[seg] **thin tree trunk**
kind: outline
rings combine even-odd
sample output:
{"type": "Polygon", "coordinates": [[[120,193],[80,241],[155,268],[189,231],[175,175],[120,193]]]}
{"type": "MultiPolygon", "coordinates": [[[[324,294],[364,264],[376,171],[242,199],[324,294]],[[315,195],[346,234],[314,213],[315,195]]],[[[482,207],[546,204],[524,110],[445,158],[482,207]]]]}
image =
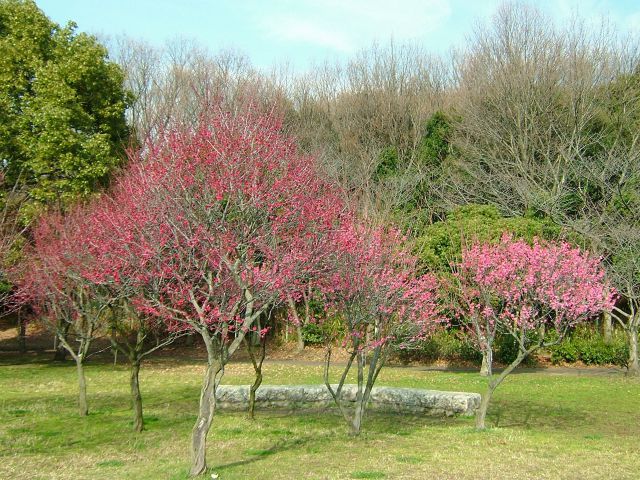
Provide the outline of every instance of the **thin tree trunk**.
{"type": "Polygon", "coordinates": [[[363,389],[364,377],[364,367],[366,360],[365,353],[362,351],[358,353],[357,360],[358,369],[357,372],[357,392],[355,402],[355,411],[351,422],[352,432],[353,436],[359,436],[361,429],[362,419],[364,412],[364,393],[363,389]]]}
{"type": "Polygon", "coordinates": [[[348,425],[352,425],[352,420],[349,414],[349,409],[343,404],[342,397],[342,391],[345,381],[357,354],[355,351],[351,353],[346,365],[339,380],[336,390],[333,389],[329,380],[329,370],[331,362],[331,347],[329,343],[325,355],[324,370],[323,374],[324,382],[334,401],[340,412],[348,425]]]}
{"type": "Polygon", "coordinates": [[[192,462],[190,472],[190,476],[196,476],[205,472],[207,467],[206,458],[206,439],[214,416],[216,403],[216,397],[215,399],[217,377],[223,369],[222,360],[220,355],[216,355],[213,351],[212,339],[203,337],[208,351],[208,362],[201,391],[198,417],[192,431],[192,462]]]}
{"type": "Polygon", "coordinates": [[[133,429],[137,432],[142,432],[144,428],[143,410],[141,393],[140,390],[139,381],[140,359],[131,358],[130,384],[133,412],[133,429]]]}
{"type": "Polygon", "coordinates": [[[487,351],[482,351],[482,362],[480,372],[480,376],[486,377],[490,377],[492,374],[492,351],[491,350],[487,351]]]}
{"type": "MultiPolygon", "coordinates": [[[[382,346],[377,346],[370,356],[366,381],[362,395],[358,398],[354,418],[354,435],[360,435],[362,423],[367,408],[373,387],[382,368],[385,363],[386,357],[382,346]]],[[[362,368],[359,368],[359,382],[360,384],[365,371],[364,366],[366,362],[367,355],[365,354],[362,359],[362,368]]],[[[360,393],[361,387],[359,384],[359,391],[360,393]]]]}
{"type": "Polygon", "coordinates": [[[78,394],[78,398],[79,416],[87,416],[88,414],[87,389],[86,384],[86,380],[84,371],[83,360],[84,360],[82,356],[79,356],[75,358],[77,369],[79,390],[78,394]]]}
{"type": "Polygon", "coordinates": [[[266,338],[262,338],[260,348],[260,358],[256,359],[251,341],[247,341],[246,343],[249,355],[255,371],[255,378],[254,382],[250,387],[249,397],[248,414],[250,419],[255,419],[255,403],[256,393],[263,380],[262,367],[266,354],[266,338]]]}
{"type": "Polygon", "coordinates": [[[502,382],[524,359],[529,354],[534,350],[532,349],[525,352],[521,351],[513,362],[494,379],[490,375],[487,388],[485,393],[481,398],[481,402],[476,414],[476,429],[483,430],[486,428],[486,416],[492,396],[495,390],[502,382]]]}
{"type": "Polygon", "coordinates": [[[611,313],[605,311],[603,314],[603,335],[605,344],[611,344],[612,342],[613,326],[611,313]]]}
{"type": "Polygon", "coordinates": [[[297,352],[300,353],[304,351],[305,345],[303,335],[303,331],[302,326],[300,323],[296,324],[297,344],[297,352]]]}
{"type": "Polygon", "coordinates": [[[27,352],[26,345],[26,324],[22,318],[19,312],[18,315],[18,344],[19,352],[23,354],[27,352]]]}
{"type": "Polygon", "coordinates": [[[487,414],[489,404],[496,387],[493,382],[489,382],[485,394],[481,396],[481,402],[479,407],[476,413],[476,429],[483,430],[486,428],[486,412],[487,414]]]}
{"type": "Polygon", "coordinates": [[[632,321],[627,331],[629,344],[628,375],[633,376],[640,376],[640,367],[638,355],[638,330],[636,325],[632,321]]]}

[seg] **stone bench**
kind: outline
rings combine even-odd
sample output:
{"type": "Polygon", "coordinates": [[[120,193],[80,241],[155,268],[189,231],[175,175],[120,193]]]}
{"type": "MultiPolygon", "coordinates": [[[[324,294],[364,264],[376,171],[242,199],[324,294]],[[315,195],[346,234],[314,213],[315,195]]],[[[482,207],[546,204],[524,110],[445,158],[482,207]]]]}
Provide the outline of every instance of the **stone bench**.
{"type": "MultiPolygon", "coordinates": [[[[453,392],[407,388],[383,387],[373,387],[369,409],[378,411],[443,416],[459,415],[466,416],[473,416],[480,403],[480,394],[475,393],[453,392]]],[[[263,385],[256,391],[256,410],[265,409],[269,410],[292,411],[303,409],[322,410],[336,407],[331,395],[325,385],[263,385]]],[[[217,406],[223,410],[240,411],[248,409],[249,386],[220,385],[217,390],[217,406]]],[[[344,385],[342,395],[344,400],[354,402],[357,390],[356,385],[344,385]]]]}

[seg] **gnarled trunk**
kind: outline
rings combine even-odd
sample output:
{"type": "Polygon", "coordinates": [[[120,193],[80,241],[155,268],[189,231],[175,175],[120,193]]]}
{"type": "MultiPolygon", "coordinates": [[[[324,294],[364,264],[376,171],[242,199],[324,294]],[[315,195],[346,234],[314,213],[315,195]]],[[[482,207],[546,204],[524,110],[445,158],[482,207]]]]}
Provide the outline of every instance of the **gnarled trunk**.
{"type": "Polygon", "coordinates": [[[208,359],[207,368],[203,380],[201,391],[198,416],[195,424],[192,430],[192,462],[190,470],[190,476],[196,476],[205,472],[207,467],[206,458],[206,440],[214,416],[216,403],[216,384],[218,380],[218,376],[223,370],[222,358],[214,352],[212,340],[206,333],[207,337],[203,334],[208,353],[208,359]]]}

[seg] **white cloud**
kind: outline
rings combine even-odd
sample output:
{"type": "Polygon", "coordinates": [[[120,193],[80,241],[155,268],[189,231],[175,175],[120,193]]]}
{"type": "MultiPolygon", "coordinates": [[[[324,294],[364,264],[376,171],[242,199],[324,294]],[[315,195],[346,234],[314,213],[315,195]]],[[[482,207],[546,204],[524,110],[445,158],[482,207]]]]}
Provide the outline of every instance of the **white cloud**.
{"type": "Polygon", "coordinates": [[[341,32],[322,24],[314,23],[313,21],[291,15],[273,15],[268,18],[268,22],[263,22],[263,27],[273,36],[281,40],[298,42],[309,43],[343,52],[351,52],[353,47],[351,39],[346,36],[341,32]]]}
{"type": "Polygon", "coordinates": [[[269,13],[263,13],[259,22],[261,28],[267,35],[284,41],[305,43],[327,48],[342,52],[349,52],[370,44],[374,40],[384,40],[392,37],[397,40],[410,40],[424,36],[443,27],[451,12],[450,0],[381,0],[299,0],[278,2],[271,5],[269,13]]]}

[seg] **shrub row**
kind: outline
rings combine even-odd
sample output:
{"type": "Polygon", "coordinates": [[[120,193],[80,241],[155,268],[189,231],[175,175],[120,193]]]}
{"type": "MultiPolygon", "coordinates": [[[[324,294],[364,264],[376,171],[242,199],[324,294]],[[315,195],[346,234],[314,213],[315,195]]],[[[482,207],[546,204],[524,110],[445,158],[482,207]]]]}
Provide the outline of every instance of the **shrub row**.
{"type": "MultiPolygon", "coordinates": [[[[605,343],[603,336],[596,330],[589,326],[579,326],[559,344],[550,347],[551,360],[554,364],[582,362],[588,365],[615,365],[626,367],[628,358],[628,345],[623,331],[615,331],[611,343],[605,343]]],[[[419,343],[413,348],[409,350],[397,350],[396,355],[397,359],[403,363],[444,361],[451,362],[471,362],[479,365],[481,356],[463,337],[457,329],[438,331],[428,339],[419,343]]],[[[518,345],[510,335],[499,335],[496,340],[496,349],[494,359],[497,363],[508,364],[514,360],[518,352],[518,345]]],[[[309,324],[303,327],[303,337],[306,344],[320,344],[324,341],[326,333],[321,325],[309,324]]],[[[526,359],[530,362],[535,362],[535,358],[526,359]]]]}
{"type": "Polygon", "coordinates": [[[610,344],[606,344],[603,337],[595,329],[583,326],[577,328],[566,338],[560,343],[550,348],[551,354],[551,360],[553,364],[566,363],[572,363],[580,361],[588,365],[616,365],[626,367],[628,358],[628,345],[623,331],[615,331],[612,340],[610,344]]]}

